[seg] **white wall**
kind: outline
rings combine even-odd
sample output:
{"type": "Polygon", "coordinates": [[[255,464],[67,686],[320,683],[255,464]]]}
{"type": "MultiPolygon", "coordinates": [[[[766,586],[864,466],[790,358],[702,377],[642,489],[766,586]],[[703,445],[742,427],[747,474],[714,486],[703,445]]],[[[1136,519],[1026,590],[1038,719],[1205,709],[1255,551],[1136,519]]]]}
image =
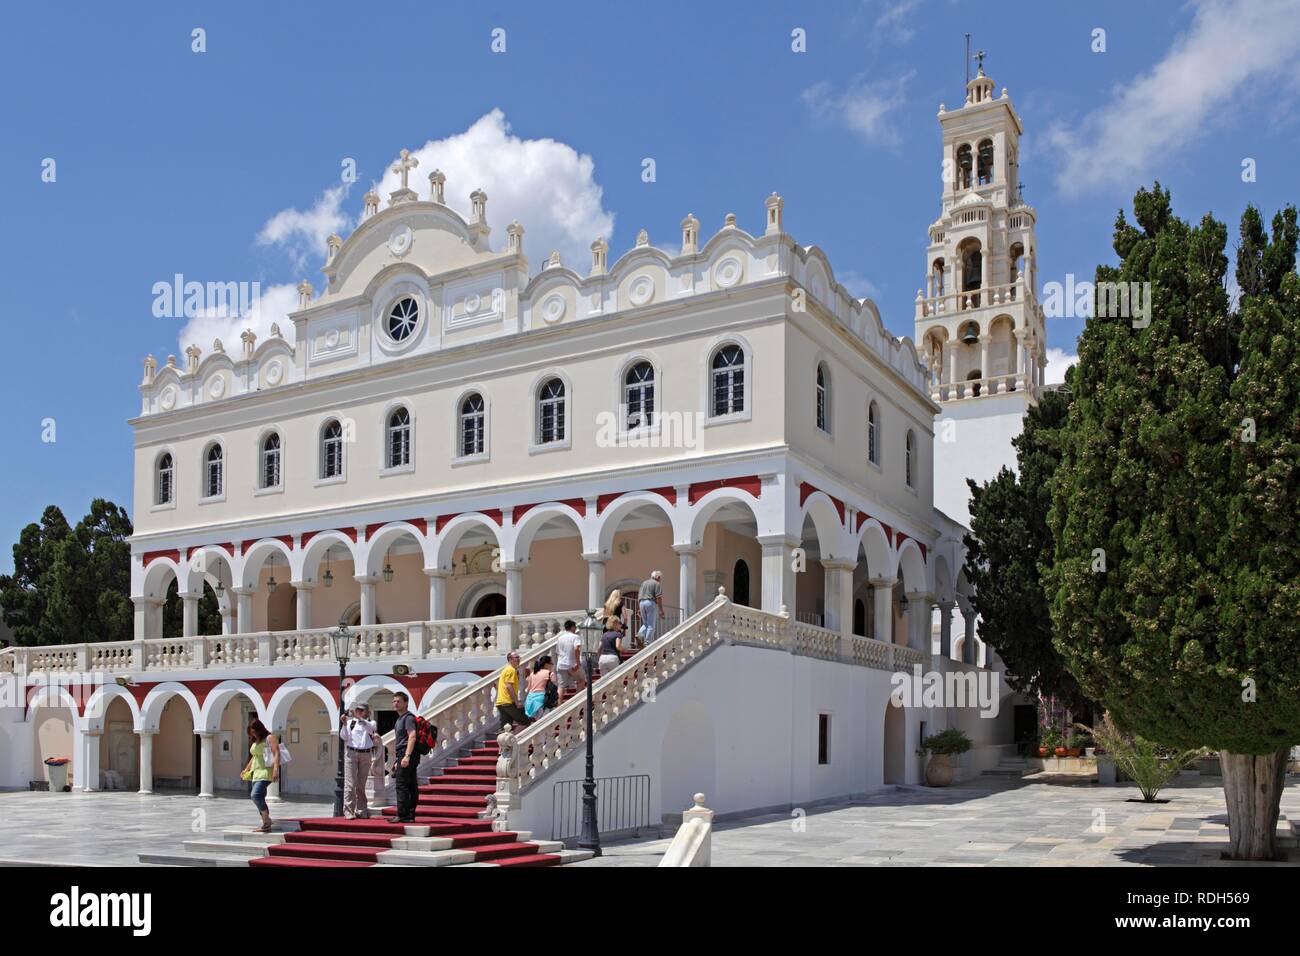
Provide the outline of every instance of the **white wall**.
{"type": "MultiPolygon", "coordinates": [[[[721,816],[767,809],[788,810],[883,788],[883,722],[891,687],[890,672],[821,661],[764,649],[726,645],[716,648],[672,682],[660,688],[655,701],[640,705],[596,738],[596,776],[650,775],[650,824],[659,824],[665,815],[677,815],[690,806],[692,793],[705,792],[707,805],[721,816]],[[818,713],[831,713],[830,764],[817,765],[818,713]]],[[[554,782],[581,779],[584,765],[580,754],[524,792],[519,814],[511,813],[510,826],[543,835],[551,834],[554,782]]],[[[907,784],[920,781],[920,761],[914,756],[920,720],[937,729],[933,714],[921,709],[906,711],[907,733],[904,750],[907,784]]]]}
{"type": "Polygon", "coordinates": [[[934,424],[934,507],[966,527],[970,526],[969,509],[970,493],[966,483],[967,477],[981,484],[995,476],[1004,465],[1014,471],[1016,462],[1011,440],[1021,433],[1027,404],[1025,393],[1016,392],[945,402],[934,424]]]}

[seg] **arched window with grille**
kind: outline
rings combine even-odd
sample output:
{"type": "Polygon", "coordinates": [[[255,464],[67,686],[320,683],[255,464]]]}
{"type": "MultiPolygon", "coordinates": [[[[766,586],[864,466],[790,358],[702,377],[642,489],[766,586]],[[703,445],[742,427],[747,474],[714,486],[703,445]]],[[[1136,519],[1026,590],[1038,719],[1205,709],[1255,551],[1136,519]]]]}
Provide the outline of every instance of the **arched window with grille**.
{"type": "Polygon", "coordinates": [[[879,432],[880,426],[878,405],[873,400],[869,405],[867,420],[867,443],[868,461],[872,464],[879,466],[879,432]]]}
{"type": "Polygon", "coordinates": [[[744,412],[745,360],[744,351],[736,344],[727,344],[718,349],[714,354],[710,362],[711,388],[711,398],[710,407],[712,417],[719,417],[744,412]]]}
{"type": "Polygon", "coordinates": [[[564,441],[566,434],[566,399],[564,382],[558,378],[550,378],[543,383],[538,393],[537,422],[537,443],[543,445],[564,441]]]}
{"type": "Polygon", "coordinates": [[[266,489],[279,487],[281,483],[281,440],[278,433],[272,432],[263,439],[261,450],[260,487],[266,489]]]}
{"type": "Polygon", "coordinates": [[[320,473],[321,479],[343,478],[344,470],[344,454],[343,427],[337,419],[330,419],[322,430],[320,473]]]}
{"type": "Polygon", "coordinates": [[[466,457],[483,454],[485,449],[485,403],[480,393],[472,393],[462,401],[459,413],[459,429],[460,457],[466,457]]]}
{"type": "Polygon", "coordinates": [[[165,505],[173,503],[174,489],[174,464],[172,454],[164,453],[158,460],[157,464],[156,491],[156,497],[155,504],[160,505],[165,505]]]}
{"type": "Polygon", "coordinates": [[[386,429],[387,436],[386,447],[386,467],[392,469],[411,465],[411,419],[409,411],[406,407],[402,406],[393,410],[389,416],[386,429]]]}
{"type": "Polygon", "coordinates": [[[209,445],[204,457],[204,497],[211,498],[221,497],[223,490],[223,449],[219,443],[209,445]]]}
{"type": "Polygon", "coordinates": [[[626,411],[625,427],[629,430],[654,425],[656,388],[654,367],[647,361],[640,361],[630,367],[624,377],[623,401],[626,411]]]}
{"type": "Polygon", "coordinates": [[[829,434],[830,430],[830,381],[829,372],[824,363],[820,363],[817,368],[816,375],[816,400],[815,407],[816,425],[818,429],[829,434]]]}

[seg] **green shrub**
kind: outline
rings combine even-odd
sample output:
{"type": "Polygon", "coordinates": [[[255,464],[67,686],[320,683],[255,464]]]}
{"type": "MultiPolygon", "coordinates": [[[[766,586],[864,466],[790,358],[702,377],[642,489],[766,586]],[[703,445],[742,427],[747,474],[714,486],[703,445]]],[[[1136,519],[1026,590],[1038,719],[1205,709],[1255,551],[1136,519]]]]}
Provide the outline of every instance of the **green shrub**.
{"type": "Polygon", "coordinates": [[[1117,728],[1108,712],[1097,727],[1091,728],[1081,724],[1077,727],[1091,735],[1118,767],[1137,784],[1144,802],[1154,802],[1159,792],[1185,768],[1207,753],[1203,748],[1178,751],[1172,751],[1140,736],[1127,734],[1117,728]]]}
{"type": "Polygon", "coordinates": [[[919,752],[922,756],[926,753],[948,755],[955,755],[965,753],[971,749],[972,743],[966,734],[960,730],[951,728],[926,737],[922,740],[919,752]]]}

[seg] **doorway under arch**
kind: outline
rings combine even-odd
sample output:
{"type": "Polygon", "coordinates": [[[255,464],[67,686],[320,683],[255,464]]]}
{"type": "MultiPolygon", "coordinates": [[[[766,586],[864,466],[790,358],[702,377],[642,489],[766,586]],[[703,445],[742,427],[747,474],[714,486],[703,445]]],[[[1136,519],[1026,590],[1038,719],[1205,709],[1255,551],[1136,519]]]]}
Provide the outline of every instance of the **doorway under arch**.
{"type": "Polygon", "coordinates": [[[894,706],[892,697],[885,705],[886,709],[883,734],[883,755],[884,759],[883,780],[884,784],[904,784],[906,769],[906,721],[904,707],[894,706]]]}

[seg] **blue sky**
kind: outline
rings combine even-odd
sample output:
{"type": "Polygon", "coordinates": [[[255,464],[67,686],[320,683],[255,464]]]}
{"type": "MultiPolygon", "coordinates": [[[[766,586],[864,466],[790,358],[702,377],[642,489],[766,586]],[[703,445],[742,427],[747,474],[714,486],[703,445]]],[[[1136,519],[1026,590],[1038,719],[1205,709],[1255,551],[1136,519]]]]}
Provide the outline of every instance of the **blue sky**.
{"type": "MultiPolygon", "coordinates": [[[[923,279],[926,227],[938,214],[940,165],[937,105],[961,103],[966,30],[998,86],[1007,86],[1027,129],[1021,156],[1026,198],[1038,208],[1040,282],[1090,276],[1098,262],[1111,261],[1110,226],[1137,186],[1159,177],[1184,217],[1212,213],[1234,225],[1247,201],[1271,211],[1296,199],[1297,88],[1291,65],[1300,59],[1300,0],[991,5],[945,0],[661,3],[221,4],[28,4],[6,7],[0,39],[4,143],[0,153],[0,239],[5,465],[0,471],[0,570],[12,569],[9,550],[21,527],[54,502],[75,522],[95,495],[130,504],[132,417],[145,353],[181,355],[184,335],[211,349],[211,327],[154,317],[152,286],[178,273],[202,281],[259,281],[267,291],[310,278],[319,288],[324,234],[355,221],[366,186],[379,181],[401,147],[422,148],[449,167],[448,201],[464,211],[472,188],[490,183],[488,217],[499,245],[510,217],[522,219],[534,271],[553,246],[585,272],[585,247],[607,230],[613,261],[645,227],[656,244],[677,246],[681,218],[693,211],[707,238],[733,210],[743,228],[762,229],[762,199],[774,189],[786,198],[786,227],[800,243],[823,246],[845,285],[876,300],[892,332],[911,334],[914,296],[923,279]],[[340,184],[341,164],[351,157],[360,178],[348,189],[340,184]],[[807,31],[807,53],[790,50],[794,28],[807,31]],[[206,30],[206,53],[191,52],[194,28],[206,30]],[[544,221],[557,206],[573,214],[564,226],[544,221]],[[642,182],[642,160],[655,159],[656,182],[642,182]],[[1241,163],[1256,160],[1257,181],[1242,182],[1241,163]],[[505,53],[489,48],[495,28],[505,29],[505,53]],[[42,182],[44,159],[56,160],[56,181],[42,182]],[[1105,29],[1105,53],[1092,52],[1096,28],[1105,29]],[[45,419],[55,420],[56,441],[42,441],[45,419]]],[[[1049,346],[1072,354],[1079,320],[1049,320],[1049,346]]],[[[427,196],[427,162],[412,181],[427,196]]]]}

